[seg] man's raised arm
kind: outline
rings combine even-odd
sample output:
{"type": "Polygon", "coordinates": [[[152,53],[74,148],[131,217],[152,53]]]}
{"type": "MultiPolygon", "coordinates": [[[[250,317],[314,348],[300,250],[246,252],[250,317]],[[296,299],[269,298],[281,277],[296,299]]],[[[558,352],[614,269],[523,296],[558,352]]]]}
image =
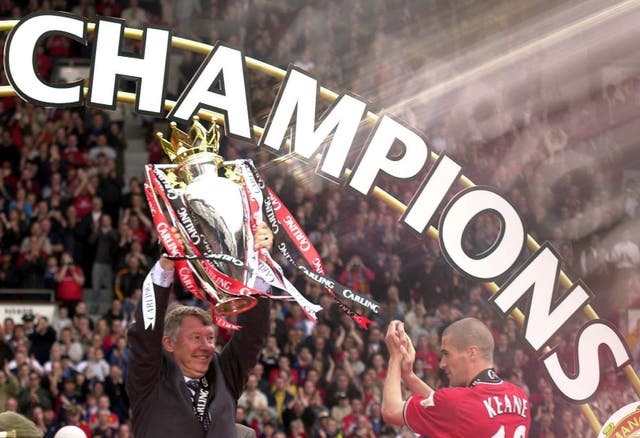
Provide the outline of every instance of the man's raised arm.
{"type": "Polygon", "coordinates": [[[131,350],[131,357],[128,369],[126,387],[132,402],[144,397],[158,380],[162,362],[162,341],[164,326],[164,319],[167,309],[170,292],[170,288],[174,278],[174,263],[163,256],[151,269],[144,281],[141,296],[135,311],[135,321],[128,330],[128,340],[131,350]]]}

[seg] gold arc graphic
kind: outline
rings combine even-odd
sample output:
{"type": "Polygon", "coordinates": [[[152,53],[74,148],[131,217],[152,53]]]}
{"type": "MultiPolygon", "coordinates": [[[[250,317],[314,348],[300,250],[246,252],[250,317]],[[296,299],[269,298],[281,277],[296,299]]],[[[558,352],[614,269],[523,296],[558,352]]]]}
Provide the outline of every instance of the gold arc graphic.
{"type": "MultiPolygon", "coordinates": [[[[207,55],[214,49],[212,45],[195,41],[180,37],[172,36],[171,43],[172,47],[207,55]]],[[[287,71],[250,57],[244,57],[247,67],[281,80],[285,77],[287,71]]],[[[372,191],[373,195],[400,213],[404,213],[406,206],[393,196],[376,186],[372,191]]],[[[602,427],[600,422],[589,405],[585,403],[578,406],[594,431],[598,434],[602,427]]],[[[623,369],[636,394],[640,396],[640,379],[631,365],[627,364],[623,369]]],[[[199,110],[198,115],[202,118],[219,123],[224,123],[224,115],[208,110],[199,110]]],[[[124,32],[125,38],[136,40],[142,40],[143,30],[125,27],[124,32]]],[[[130,104],[135,104],[135,94],[126,92],[117,91],[117,101],[130,104]]],[[[338,98],[338,94],[324,87],[320,87],[320,97],[332,102],[338,98]]],[[[8,32],[20,22],[16,20],[5,20],[0,22],[0,32],[8,32]]],[[[522,326],[524,325],[524,314],[516,307],[509,315],[522,326]]],[[[10,86],[0,86],[0,97],[15,96],[17,92],[10,86]]],[[[567,289],[574,285],[564,272],[560,270],[560,284],[567,289]]],[[[583,308],[583,313],[590,319],[597,319],[598,315],[588,303],[583,308]]],[[[541,247],[531,236],[527,234],[527,246],[533,253],[541,247]]],[[[493,295],[499,291],[498,285],[494,282],[484,282],[484,287],[493,295]]],[[[459,183],[466,188],[476,186],[471,180],[463,175],[459,179],[459,183]]],[[[429,226],[427,233],[431,238],[439,240],[439,232],[434,226],[429,226]]],[[[366,115],[366,122],[374,123],[379,120],[379,116],[369,111],[366,115]]],[[[175,102],[166,99],[164,105],[165,110],[170,110],[175,106],[175,102]]],[[[254,125],[253,131],[258,137],[263,134],[264,128],[254,125]]],[[[95,32],[96,23],[87,23],[88,32],[95,32]]],[[[432,151],[431,156],[432,161],[436,161],[439,155],[432,151]]],[[[551,350],[548,346],[543,349],[545,354],[551,350]]],[[[349,168],[344,171],[347,176],[352,172],[349,168]]],[[[86,86],[83,93],[86,98],[88,93],[86,86]]],[[[624,3],[638,3],[634,0],[631,0],[624,3]]]]}

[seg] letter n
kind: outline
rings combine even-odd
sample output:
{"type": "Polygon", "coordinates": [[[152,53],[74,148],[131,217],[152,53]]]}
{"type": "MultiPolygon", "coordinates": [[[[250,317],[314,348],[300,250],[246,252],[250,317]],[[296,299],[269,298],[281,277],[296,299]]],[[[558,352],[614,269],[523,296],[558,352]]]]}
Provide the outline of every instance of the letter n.
{"type": "Polygon", "coordinates": [[[561,297],[552,302],[559,278],[560,268],[559,258],[548,243],[545,243],[505,285],[499,292],[490,299],[503,313],[507,314],[511,312],[519,301],[531,290],[529,310],[525,312],[524,337],[534,350],[540,350],[563,324],[590,299],[591,294],[578,282],[561,297]]]}

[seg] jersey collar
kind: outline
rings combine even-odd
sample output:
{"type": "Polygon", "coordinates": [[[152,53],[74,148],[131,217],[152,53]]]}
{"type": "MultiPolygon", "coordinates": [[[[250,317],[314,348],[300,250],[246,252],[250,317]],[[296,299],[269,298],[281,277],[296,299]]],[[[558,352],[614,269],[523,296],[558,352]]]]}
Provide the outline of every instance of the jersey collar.
{"type": "Polygon", "coordinates": [[[472,381],[469,385],[469,387],[473,387],[479,383],[492,384],[497,384],[502,382],[502,379],[497,375],[496,371],[492,368],[488,368],[480,372],[472,381]]]}

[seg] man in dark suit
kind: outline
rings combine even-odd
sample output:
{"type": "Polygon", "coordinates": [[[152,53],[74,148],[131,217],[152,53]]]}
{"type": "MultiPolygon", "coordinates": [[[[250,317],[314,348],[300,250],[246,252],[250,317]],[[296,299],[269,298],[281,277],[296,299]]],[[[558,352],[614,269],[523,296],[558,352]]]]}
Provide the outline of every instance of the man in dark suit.
{"type": "MultiPolygon", "coordinates": [[[[249,372],[253,368],[269,330],[269,300],[260,298],[254,308],[238,316],[238,324],[242,326],[218,354],[215,350],[215,329],[210,314],[196,307],[180,306],[166,312],[172,282],[174,278],[174,262],[162,256],[145,279],[142,296],[135,313],[136,321],[128,331],[132,355],[128,368],[127,387],[132,409],[133,433],[138,438],[168,436],[237,438],[235,418],[237,400],[241,394],[249,372]]],[[[255,234],[256,249],[263,248],[271,249],[274,237],[267,225],[261,224],[255,234]]]]}

